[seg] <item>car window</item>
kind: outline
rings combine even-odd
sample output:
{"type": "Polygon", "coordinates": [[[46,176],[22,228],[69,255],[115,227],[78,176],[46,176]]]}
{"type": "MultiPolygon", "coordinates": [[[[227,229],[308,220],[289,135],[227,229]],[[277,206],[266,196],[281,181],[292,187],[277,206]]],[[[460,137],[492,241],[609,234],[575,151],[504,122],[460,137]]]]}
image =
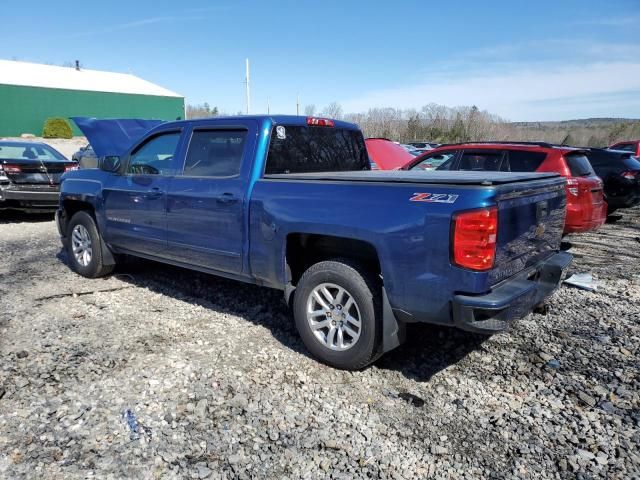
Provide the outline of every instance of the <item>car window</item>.
{"type": "Polygon", "coordinates": [[[177,171],[177,161],[175,155],[180,137],[180,132],[172,132],[161,134],[153,137],[134,150],[130,158],[127,173],[132,174],[159,175],[175,175],[177,171]]]}
{"type": "Polygon", "coordinates": [[[436,169],[441,170],[450,170],[450,165],[453,161],[457,152],[455,151],[448,151],[439,153],[427,155],[424,159],[415,165],[411,167],[411,170],[432,170],[436,169]]]}
{"type": "Polygon", "coordinates": [[[543,152],[534,152],[518,150],[510,150],[501,165],[501,171],[514,172],[535,172],[546,158],[547,154],[543,152]]]}
{"type": "Polygon", "coordinates": [[[589,176],[596,175],[587,157],[583,154],[573,154],[565,156],[566,161],[572,176],[589,176]]]}
{"type": "Polygon", "coordinates": [[[265,174],[279,174],[370,170],[370,164],[363,136],[361,131],[341,128],[309,126],[289,126],[279,125],[274,127],[272,132],[265,174]]]}
{"type": "Polygon", "coordinates": [[[503,152],[484,152],[464,151],[459,162],[458,170],[473,171],[496,171],[500,170],[503,152]]]}
{"type": "Polygon", "coordinates": [[[184,176],[225,177],[239,175],[247,134],[247,130],[198,130],[193,132],[189,145],[183,173],[184,176]]]}

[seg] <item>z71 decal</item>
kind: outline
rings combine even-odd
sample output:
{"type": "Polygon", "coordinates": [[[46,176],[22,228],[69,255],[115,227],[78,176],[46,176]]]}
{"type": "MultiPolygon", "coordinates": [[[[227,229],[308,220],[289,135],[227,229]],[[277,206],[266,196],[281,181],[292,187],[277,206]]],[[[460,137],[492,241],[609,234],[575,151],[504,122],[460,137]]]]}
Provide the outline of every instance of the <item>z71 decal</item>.
{"type": "Polygon", "coordinates": [[[443,194],[421,193],[415,193],[410,199],[410,201],[417,202],[423,202],[446,203],[451,204],[455,202],[459,195],[451,194],[443,194]]]}

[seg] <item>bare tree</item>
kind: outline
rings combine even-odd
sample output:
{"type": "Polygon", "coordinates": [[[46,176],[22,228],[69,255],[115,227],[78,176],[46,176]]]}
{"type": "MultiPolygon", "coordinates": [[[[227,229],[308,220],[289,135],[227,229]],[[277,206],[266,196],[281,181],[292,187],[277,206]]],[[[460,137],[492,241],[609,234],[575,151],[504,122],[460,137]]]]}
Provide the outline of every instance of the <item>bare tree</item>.
{"type": "Polygon", "coordinates": [[[323,109],[321,113],[322,116],[337,119],[343,119],[343,110],[340,104],[336,102],[332,102],[323,109]]]}
{"type": "Polygon", "coordinates": [[[310,105],[306,105],[304,109],[305,116],[314,116],[315,114],[316,108],[315,104],[308,104],[310,105]]]}

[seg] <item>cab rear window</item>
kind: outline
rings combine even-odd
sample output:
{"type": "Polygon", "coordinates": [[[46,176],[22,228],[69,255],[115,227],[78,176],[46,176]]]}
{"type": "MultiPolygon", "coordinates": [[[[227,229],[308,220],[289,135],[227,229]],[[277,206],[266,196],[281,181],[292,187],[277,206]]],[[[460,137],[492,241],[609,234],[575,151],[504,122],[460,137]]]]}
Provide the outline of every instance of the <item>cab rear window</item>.
{"type": "Polygon", "coordinates": [[[370,165],[364,140],[361,131],[329,127],[303,126],[286,126],[278,125],[272,132],[267,160],[265,174],[280,174],[326,172],[370,170],[370,165]]]}
{"type": "Polygon", "coordinates": [[[564,156],[572,176],[580,177],[581,176],[591,176],[596,175],[588,159],[585,155],[581,154],[572,154],[564,156]]]}

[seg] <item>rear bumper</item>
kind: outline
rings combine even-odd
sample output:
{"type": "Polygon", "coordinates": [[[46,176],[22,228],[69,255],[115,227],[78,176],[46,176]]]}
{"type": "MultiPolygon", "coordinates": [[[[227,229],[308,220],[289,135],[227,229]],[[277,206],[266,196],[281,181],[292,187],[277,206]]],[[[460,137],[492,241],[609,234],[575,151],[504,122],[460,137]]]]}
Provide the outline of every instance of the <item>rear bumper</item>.
{"type": "Polygon", "coordinates": [[[572,260],[572,255],[566,252],[558,252],[543,262],[509,279],[495,287],[490,293],[478,296],[460,295],[454,296],[453,305],[453,318],[455,326],[464,330],[482,333],[493,333],[505,330],[513,320],[524,317],[532,311],[534,307],[543,302],[559,285],[567,268],[572,260]]]}
{"type": "Polygon", "coordinates": [[[607,204],[603,201],[602,203],[589,205],[588,207],[581,205],[576,207],[568,205],[567,210],[567,215],[565,223],[564,233],[575,233],[591,231],[595,230],[602,226],[606,221],[607,213],[607,204]]]}
{"type": "Polygon", "coordinates": [[[59,186],[49,187],[46,190],[38,187],[32,188],[26,185],[22,186],[9,185],[5,187],[0,187],[0,207],[5,206],[16,206],[36,208],[54,208],[58,206],[59,200],[59,186]]]}

